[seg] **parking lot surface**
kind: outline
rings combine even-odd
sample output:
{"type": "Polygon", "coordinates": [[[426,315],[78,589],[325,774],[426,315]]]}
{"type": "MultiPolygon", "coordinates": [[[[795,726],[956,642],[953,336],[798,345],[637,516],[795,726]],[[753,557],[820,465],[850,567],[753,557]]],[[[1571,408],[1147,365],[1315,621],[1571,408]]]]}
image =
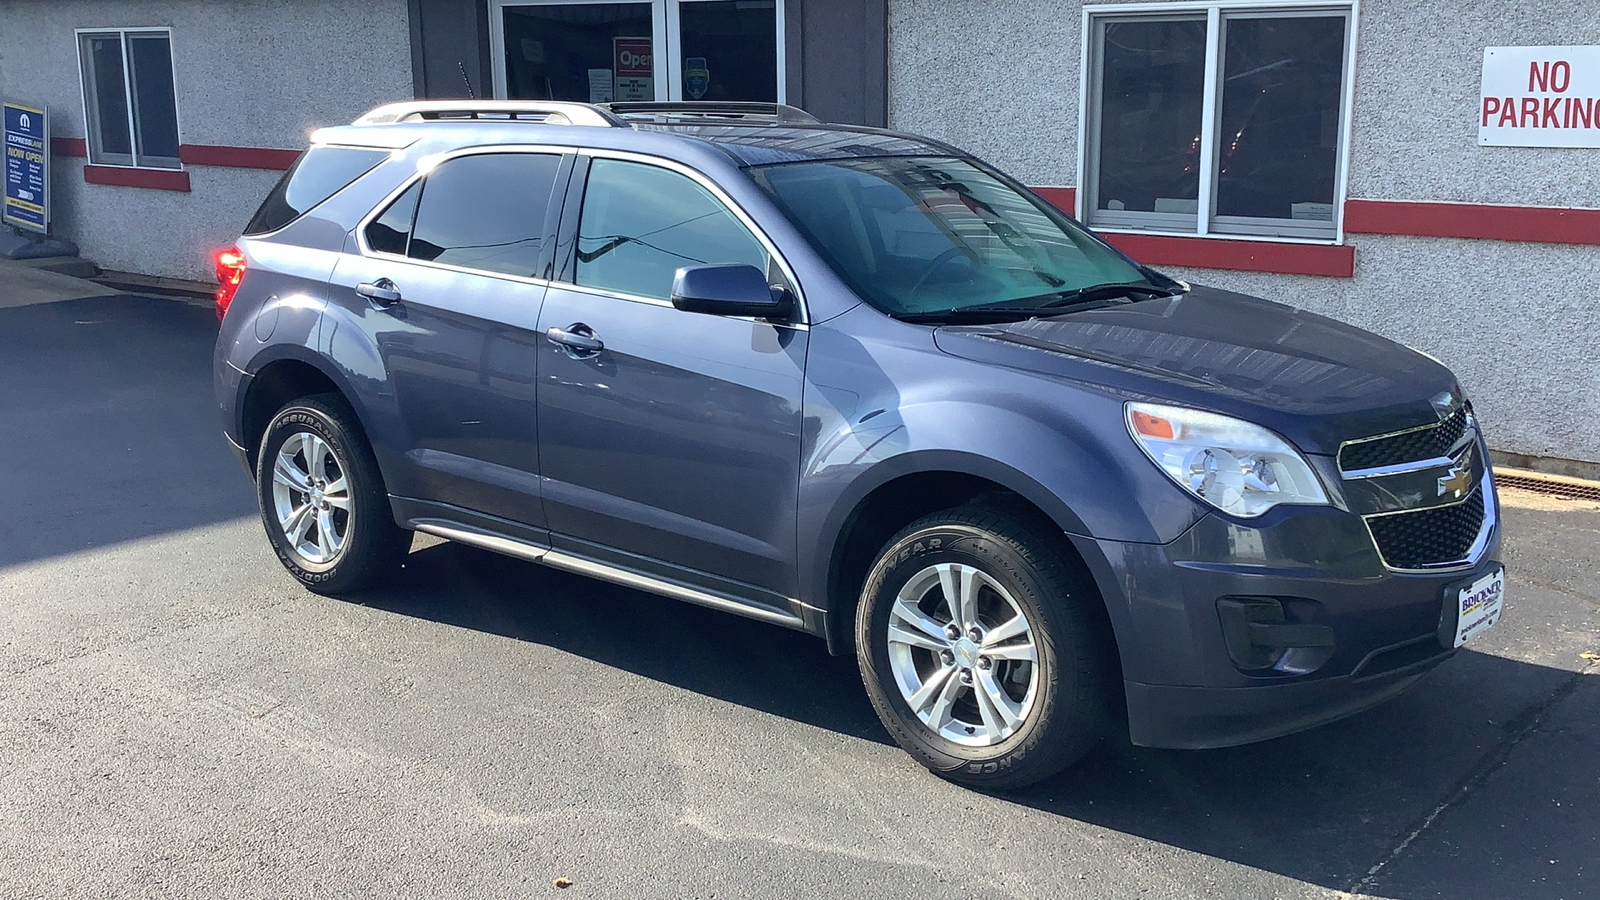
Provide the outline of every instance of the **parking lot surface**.
{"type": "Polygon", "coordinates": [[[1017,795],[983,795],[937,780],[891,745],[863,695],[854,665],[807,636],[451,544],[418,539],[399,584],[349,602],[307,594],[280,569],[259,529],[249,483],[221,439],[210,390],[211,310],[170,300],[118,295],[0,308],[0,857],[0,897],[530,896],[556,892],[551,879],[571,878],[570,897],[1196,897],[1573,898],[1600,895],[1600,575],[1600,507],[1504,491],[1509,600],[1503,621],[1394,702],[1331,726],[1254,746],[1206,752],[1154,751],[1113,744],[1056,779],[1017,795]]]}

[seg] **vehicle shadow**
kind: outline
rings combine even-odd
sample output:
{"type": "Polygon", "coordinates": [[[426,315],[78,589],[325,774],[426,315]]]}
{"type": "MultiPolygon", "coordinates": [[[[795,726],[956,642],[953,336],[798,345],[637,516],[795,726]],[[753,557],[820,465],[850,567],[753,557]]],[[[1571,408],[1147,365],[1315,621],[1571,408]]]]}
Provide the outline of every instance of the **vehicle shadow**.
{"type": "MultiPolygon", "coordinates": [[[[1480,774],[1527,725],[1529,711],[1573,678],[1573,673],[1465,650],[1399,698],[1366,713],[1308,732],[1250,746],[1208,751],[1152,750],[1113,740],[1064,774],[1025,791],[992,795],[994,799],[1151,840],[1336,890],[1350,890],[1445,801],[1480,774]]],[[[890,744],[862,691],[854,660],[829,656],[822,641],[799,633],[447,542],[415,549],[398,584],[356,599],[372,608],[548,646],[693,692],[864,740],[890,744]]],[[[1529,885],[1536,850],[1521,861],[1513,844],[1491,879],[1444,889],[1449,873],[1441,874],[1444,896],[1568,897],[1572,885],[1529,885]]]]}
{"type": "Polygon", "coordinates": [[[830,656],[823,641],[806,634],[453,543],[420,544],[430,538],[420,538],[400,577],[389,587],[354,598],[369,607],[548,646],[660,682],[861,739],[890,744],[863,692],[854,659],[830,656]]]}
{"type": "Polygon", "coordinates": [[[130,294],[0,309],[0,449],[0,490],[7,514],[0,517],[0,567],[251,516],[256,512],[249,480],[228,452],[213,398],[210,349],[218,334],[214,312],[201,305],[130,294]]]}

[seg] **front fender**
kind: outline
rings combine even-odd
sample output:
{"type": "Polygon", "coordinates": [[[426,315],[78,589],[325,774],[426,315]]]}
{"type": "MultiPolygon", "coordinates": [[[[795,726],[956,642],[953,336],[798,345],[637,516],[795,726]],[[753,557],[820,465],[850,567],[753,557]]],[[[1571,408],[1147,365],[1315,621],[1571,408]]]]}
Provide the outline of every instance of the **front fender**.
{"type": "Polygon", "coordinates": [[[899,323],[888,322],[890,340],[874,340],[872,323],[850,322],[850,332],[825,326],[813,329],[805,407],[807,442],[800,481],[800,568],[803,601],[826,608],[831,570],[848,522],[873,491],[906,474],[951,471],[978,476],[1013,491],[1037,506],[1067,534],[1132,543],[1164,544],[1181,535],[1206,513],[1148,460],[1127,434],[1121,397],[1100,388],[1040,374],[972,362],[939,352],[925,333],[908,335],[899,323]]]}

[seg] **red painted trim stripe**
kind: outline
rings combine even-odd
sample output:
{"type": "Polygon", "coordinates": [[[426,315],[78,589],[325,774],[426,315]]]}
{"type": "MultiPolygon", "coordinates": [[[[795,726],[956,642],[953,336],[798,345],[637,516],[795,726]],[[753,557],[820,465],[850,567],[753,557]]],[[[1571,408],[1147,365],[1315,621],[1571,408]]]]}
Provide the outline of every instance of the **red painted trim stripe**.
{"type": "MultiPolygon", "coordinates": [[[[179,150],[179,157],[182,164],[224,167],[264,169],[282,171],[288,169],[300,155],[302,151],[251,147],[181,144],[179,150]]],[[[51,139],[52,155],[67,158],[88,158],[87,142],[84,138],[56,137],[51,139]]]]}
{"type": "Polygon", "coordinates": [[[1100,236],[1136,260],[1148,264],[1349,278],[1353,276],[1355,248],[1347,245],[1310,244],[1197,237],[1099,232],[1100,236]]]}
{"type": "Polygon", "coordinates": [[[1345,202],[1345,231],[1353,233],[1446,237],[1595,245],[1600,245],[1600,209],[1516,206],[1458,203],[1351,199],[1345,202]]]}
{"type": "Polygon", "coordinates": [[[1075,215],[1075,209],[1076,189],[1072,187],[1033,187],[1032,190],[1061,210],[1069,215],[1075,215]]]}
{"type": "Polygon", "coordinates": [[[88,158],[87,141],[81,138],[53,137],[51,141],[51,153],[56,156],[76,158],[88,158]]]}
{"type": "Polygon", "coordinates": [[[300,155],[301,151],[251,147],[181,144],[179,156],[183,164],[241,168],[268,169],[282,171],[288,169],[300,155]]]}
{"type": "Polygon", "coordinates": [[[183,171],[95,165],[90,164],[83,167],[83,177],[87,183],[124,186],[184,192],[191,192],[190,175],[183,171]]]}

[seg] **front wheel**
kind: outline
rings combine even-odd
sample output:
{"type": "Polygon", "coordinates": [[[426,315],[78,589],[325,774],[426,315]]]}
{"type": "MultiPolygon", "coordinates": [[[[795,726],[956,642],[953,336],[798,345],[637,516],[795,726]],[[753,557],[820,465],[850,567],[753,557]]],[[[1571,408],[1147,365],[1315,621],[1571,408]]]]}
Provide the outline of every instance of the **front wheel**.
{"type": "Polygon", "coordinates": [[[283,565],[304,585],[317,593],[340,594],[368,588],[398,568],[410,544],[411,534],[394,522],[377,463],[351,410],[338,395],[320,395],[292,401],[274,415],[264,433],[257,460],[256,478],[259,508],[270,543],[283,565]]]}
{"type": "Polygon", "coordinates": [[[996,508],[966,507],[928,515],[899,532],[881,552],[866,581],[857,615],[857,650],[865,686],[880,718],[899,745],[936,775],[980,788],[1017,788],[1055,774],[1085,755],[1103,735],[1111,715],[1114,667],[1109,624],[1054,540],[1023,518],[996,508]]]}

